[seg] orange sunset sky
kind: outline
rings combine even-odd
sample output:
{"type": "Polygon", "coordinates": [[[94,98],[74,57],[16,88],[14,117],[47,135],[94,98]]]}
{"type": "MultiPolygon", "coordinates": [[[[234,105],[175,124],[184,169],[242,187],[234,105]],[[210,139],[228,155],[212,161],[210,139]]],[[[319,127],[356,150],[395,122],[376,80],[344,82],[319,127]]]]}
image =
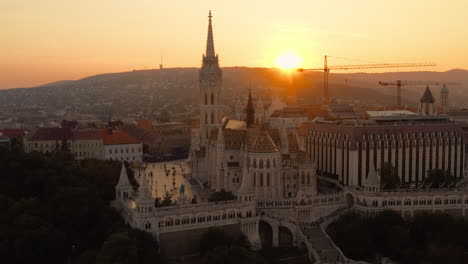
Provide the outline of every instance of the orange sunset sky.
{"type": "MultiPolygon", "coordinates": [[[[331,55],[362,60],[362,63],[427,62],[437,63],[438,67],[428,67],[421,69],[443,71],[455,68],[468,69],[468,0],[329,0],[325,1],[303,0],[275,1],[269,0],[206,1],[202,0],[78,0],[0,0],[0,89],[32,86],[60,80],[78,79],[91,75],[103,73],[158,68],[162,50],[164,67],[199,67],[206,40],[208,10],[212,9],[216,53],[219,53],[221,66],[276,67],[275,62],[282,53],[293,53],[301,58],[301,67],[313,67],[322,65],[323,55],[331,55]]],[[[352,64],[361,63],[335,59],[330,64],[352,64]]]]}

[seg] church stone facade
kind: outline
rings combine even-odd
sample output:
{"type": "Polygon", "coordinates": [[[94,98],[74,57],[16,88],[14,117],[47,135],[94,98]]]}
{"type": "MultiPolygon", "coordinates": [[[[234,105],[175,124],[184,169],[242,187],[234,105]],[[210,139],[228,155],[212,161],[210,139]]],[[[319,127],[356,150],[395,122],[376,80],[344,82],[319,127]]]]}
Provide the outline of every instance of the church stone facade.
{"type": "Polygon", "coordinates": [[[313,163],[304,153],[304,148],[299,145],[297,130],[297,126],[290,126],[291,115],[284,118],[280,115],[274,118],[275,126],[271,127],[266,116],[263,104],[259,98],[255,106],[250,91],[246,107],[242,114],[236,114],[244,118],[237,120],[231,120],[223,116],[221,103],[222,95],[222,72],[219,66],[218,56],[215,52],[214,45],[212,22],[212,17],[210,12],[209,20],[206,52],[203,57],[199,78],[200,94],[200,110],[199,127],[193,129],[190,160],[192,165],[192,176],[205,183],[215,191],[225,190],[232,192],[245,201],[252,201],[260,199],[273,199],[309,197],[315,195],[316,184],[315,167],[313,163]]]}

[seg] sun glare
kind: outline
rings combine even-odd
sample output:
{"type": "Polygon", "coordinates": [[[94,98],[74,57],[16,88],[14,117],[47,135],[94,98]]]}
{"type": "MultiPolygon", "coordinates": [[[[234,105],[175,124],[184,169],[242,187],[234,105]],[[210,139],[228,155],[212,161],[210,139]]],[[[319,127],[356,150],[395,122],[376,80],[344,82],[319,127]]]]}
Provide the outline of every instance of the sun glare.
{"type": "Polygon", "coordinates": [[[300,64],[302,60],[301,58],[296,55],[292,53],[288,52],[283,54],[277,58],[276,63],[277,66],[283,69],[289,70],[295,68],[297,68],[300,64]]]}

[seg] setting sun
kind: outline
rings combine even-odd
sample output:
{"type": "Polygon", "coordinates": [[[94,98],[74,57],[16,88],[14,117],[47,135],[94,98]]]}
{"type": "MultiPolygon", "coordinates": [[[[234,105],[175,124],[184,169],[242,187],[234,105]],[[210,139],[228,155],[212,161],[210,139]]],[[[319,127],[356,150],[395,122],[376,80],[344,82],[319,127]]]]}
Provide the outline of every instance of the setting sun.
{"type": "Polygon", "coordinates": [[[300,64],[302,60],[301,58],[296,55],[292,53],[288,52],[281,55],[276,61],[276,65],[281,68],[284,69],[291,70],[289,69],[297,68],[300,64]]]}

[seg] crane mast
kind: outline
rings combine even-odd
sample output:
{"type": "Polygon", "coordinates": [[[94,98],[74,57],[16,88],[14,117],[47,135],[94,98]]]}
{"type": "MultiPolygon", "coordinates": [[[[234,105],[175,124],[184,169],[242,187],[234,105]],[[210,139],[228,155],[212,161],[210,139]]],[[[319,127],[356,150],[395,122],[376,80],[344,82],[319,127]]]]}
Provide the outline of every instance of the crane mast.
{"type": "Polygon", "coordinates": [[[455,82],[450,82],[430,81],[410,81],[396,80],[398,81],[391,82],[387,82],[379,81],[378,83],[382,86],[396,86],[397,88],[397,106],[401,106],[402,105],[401,100],[402,102],[401,91],[402,87],[408,85],[457,85],[461,85],[461,83],[455,82]]]}
{"type": "MultiPolygon", "coordinates": [[[[398,68],[417,67],[436,66],[436,64],[430,63],[408,63],[390,64],[386,63],[380,64],[372,64],[350,65],[346,65],[328,66],[328,57],[330,56],[324,55],[324,68],[310,68],[306,69],[302,68],[297,69],[298,72],[311,71],[324,71],[324,79],[323,92],[324,96],[323,100],[324,104],[329,104],[330,100],[329,99],[329,76],[330,70],[344,70],[367,69],[390,68],[398,68]]],[[[401,90],[399,93],[401,94],[401,90]]]]}

